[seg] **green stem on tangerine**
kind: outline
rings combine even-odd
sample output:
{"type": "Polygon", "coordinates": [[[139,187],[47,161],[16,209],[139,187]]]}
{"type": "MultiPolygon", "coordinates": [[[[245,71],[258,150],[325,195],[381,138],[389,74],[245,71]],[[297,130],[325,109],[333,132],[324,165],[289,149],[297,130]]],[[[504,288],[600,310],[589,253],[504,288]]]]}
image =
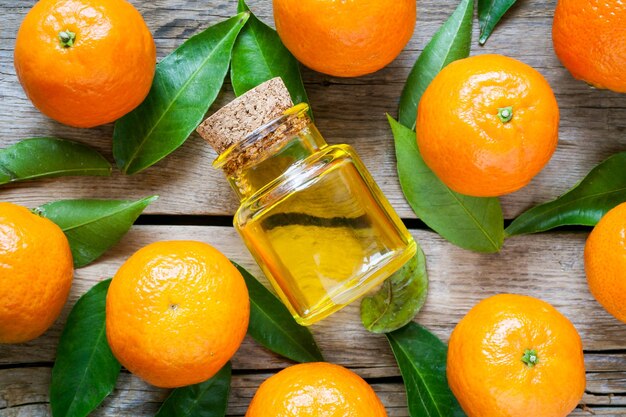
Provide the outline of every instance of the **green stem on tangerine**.
{"type": "Polygon", "coordinates": [[[537,351],[533,349],[526,349],[522,357],[521,361],[527,365],[527,366],[531,368],[533,367],[539,362],[537,354],[537,351]]]}
{"type": "Polygon", "coordinates": [[[498,111],[498,116],[502,123],[507,123],[511,121],[513,117],[513,109],[512,105],[507,107],[499,108],[498,111]]]}
{"type": "Polygon", "coordinates": [[[75,39],[76,39],[76,35],[75,33],[68,30],[63,31],[59,32],[59,39],[61,44],[64,48],[68,48],[74,45],[75,39]]]}

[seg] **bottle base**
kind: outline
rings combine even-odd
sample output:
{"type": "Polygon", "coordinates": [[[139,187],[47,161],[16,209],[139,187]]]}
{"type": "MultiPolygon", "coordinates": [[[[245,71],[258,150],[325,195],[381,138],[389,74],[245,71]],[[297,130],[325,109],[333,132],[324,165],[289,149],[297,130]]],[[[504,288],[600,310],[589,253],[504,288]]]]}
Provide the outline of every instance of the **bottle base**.
{"type": "Polygon", "coordinates": [[[319,321],[340,310],[365,295],[383,282],[400,268],[417,253],[417,243],[412,239],[404,250],[380,262],[364,274],[356,277],[349,281],[341,288],[334,292],[329,294],[315,306],[311,308],[311,313],[307,315],[292,314],[297,323],[304,326],[309,326],[319,321]]]}

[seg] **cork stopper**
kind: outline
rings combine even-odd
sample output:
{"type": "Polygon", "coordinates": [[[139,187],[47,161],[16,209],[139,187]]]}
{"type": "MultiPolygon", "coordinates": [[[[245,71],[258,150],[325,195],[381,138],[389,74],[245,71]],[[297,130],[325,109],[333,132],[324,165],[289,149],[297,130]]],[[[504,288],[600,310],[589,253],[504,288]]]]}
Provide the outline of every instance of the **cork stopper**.
{"type": "Polygon", "coordinates": [[[294,105],[285,84],[279,76],[257,86],[231,102],[216,112],[208,118],[197,128],[197,132],[220,154],[235,144],[240,142],[247,136],[259,128],[282,116],[284,112],[294,105]]]}

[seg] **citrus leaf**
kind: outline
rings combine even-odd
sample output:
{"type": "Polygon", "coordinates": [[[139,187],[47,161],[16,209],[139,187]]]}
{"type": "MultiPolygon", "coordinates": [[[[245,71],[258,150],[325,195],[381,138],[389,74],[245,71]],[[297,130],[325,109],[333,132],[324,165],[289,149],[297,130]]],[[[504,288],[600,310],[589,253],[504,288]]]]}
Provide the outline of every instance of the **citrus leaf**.
{"type": "Polygon", "coordinates": [[[426,260],[422,249],[418,246],[416,255],[407,262],[404,266],[385,281],[379,291],[372,295],[365,297],[361,303],[361,319],[364,326],[368,331],[375,333],[388,333],[403,327],[412,320],[424,304],[426,300],[428,285],[428,280],[426,266],[426,260]]]}
{"type": "Polygon", "coordinates": [[[81,297],[71,310],[59,341],[56,358],[52,372],[50,391],[50,401],[53,417],[83,417],[88,415],[114,390],[121,366],[112,353],[107,342],[105,327],[105,306],[107,291],[112,279],[108,279],[97,284],[81,297]]]}
{"type": "Polygon", "coordinates": [[[455,11],[450,17],[440,28],[424,49],[411,70],[402,92],[399,108],[399,122],[408,127],[415,129],[418,104],[424,91],[433,79],[445,66],[456,60],[468,57],[470,52],[473,17],[473,0],[462,0],[455,11]]]}
{"type": "Polygon", "coordinates": [[[231,364],[227,363],[219,372],[210,379],[201,383],[175,389],[169,396],[159,409],[155,417],[224,417],[226,414],[231,382],[231,364]]]}
{"type": "Polygon", "coordinates": [[[131,112],[116,122],[113,137],[113,154],[118,165],[124,173],[133,174],[143,170],[159,161],[182,145],[188,137],[199,124],[220,91],[230,63],[231,53],[236,37],[248,18],[249,13],[243,13],[217,24],[190,38],[158,64],[151,89],[144,102],[131,112]]]}
{"type": "Polygon", "coordinates": [[[128,231],[137,218],[149,204],[156,200],[156,195],[136,201],[118,200],[64,200],[48,203],[35,209],[34,212],[53,221],[62,229],[68,239],[76,268],[80,268],[92,262],[98,258],[111,247],[117,243],[128,231]]]}
{"type": "MultiPolygon", "coordinates": [[[[259,20],[255,15],[251,13],[250,17],[238,36],[232,53],[231,72],[231,81],[235,94],[239,96],[262,83],[276,77],[281,77],[290,93],[292,99],[295,104],[308,103],[307,95],[301,77],[299,63],[283,44],[276,31],[259,20]]],[[[244,0],[239,0],[238,12],[246,12],[250,11],[244,0]]]]}
{"type": "Polygon", "coordinates": [[[107,160],[95,150],[82,144],[53,137],[37,137],[25,139],[0,151],[0,185],[12,182],[64,176],[109,176],[111,172],[111,166],[107,160]]]}
{"type": "Polygon", "coordinates": [[[398,364],[406,389],[408,401],[409,415],[413,417],[461,417],[465,414],[448,386],[446,375],[446,369],[447,347],[437,337],[416,323],[412,322],[400,329],[386,335],[398,364]]]}
{"type": "Polygon", "coordinates": [[[570,225],[595,226],[602,216],[616,206],[626,201],[626,151],[612,156],[591,170],[583,180],[564,195],[550,202],[539,205],[527,211],[515,219],[505,231],[507,236],[541,232],[561,226],[570,225]]]}
{"type": "Polygon", "coordinates": [[[485,44],[495,27],[504,15],[516,2],[516,0],[478,0],[478,16],[480,28],[480,33],[479,42],[481,45],[485,44]]]}
{"type": "Polygon", "coordinates": [[[314,362],[323,361],[322,355],[310,331],[305,327],[298,324],[281,301],[262,285],[258,280],[242,267],[233,262],[244,278],[247,286],[250,298],[250,320],[248,330],[248,334],[261,345],[274,352],[297,362],[314,362]]]}
{"type": "Polygon", "coordinates": [[[394,136],[399,178],[402,190],[413,210],[421,220],[447,240],[463,248],[480,252],[498,252],[502,246],[504,238],[503,216],[499,200],[495,198],[480,198],[461,195],[449,189],[428,167],[420,155],[414,132],[388,116],[394,136]]]}

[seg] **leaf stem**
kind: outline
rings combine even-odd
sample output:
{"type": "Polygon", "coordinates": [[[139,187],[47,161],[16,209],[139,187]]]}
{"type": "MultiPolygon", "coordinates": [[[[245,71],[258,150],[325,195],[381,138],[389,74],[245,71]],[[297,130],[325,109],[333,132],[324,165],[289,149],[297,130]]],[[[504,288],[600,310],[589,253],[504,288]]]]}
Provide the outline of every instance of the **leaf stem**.
{"type": "Polygon", "coordinates": [[[62,47],[67,48],[71,47],[74,45],[76,37],[76,33],[70,31],[70,30],[67,30],[59,32],[59,39],[62,47]]]}
{"type": "Polygon", "coordinates": [[[526,349],[523,355],[521,361],[525,364],[530,368],[534,367],[539,361],[538,358],[537,351],[534,349],[526,349]]]}
{"type": "Polygon", "coordinates": [[[511,121],[513,117],[513,109],[512,105],[507,107],[499,108],[498,111],[498,116],[502,123],[506,124],[507,123],[511,121]]]}

